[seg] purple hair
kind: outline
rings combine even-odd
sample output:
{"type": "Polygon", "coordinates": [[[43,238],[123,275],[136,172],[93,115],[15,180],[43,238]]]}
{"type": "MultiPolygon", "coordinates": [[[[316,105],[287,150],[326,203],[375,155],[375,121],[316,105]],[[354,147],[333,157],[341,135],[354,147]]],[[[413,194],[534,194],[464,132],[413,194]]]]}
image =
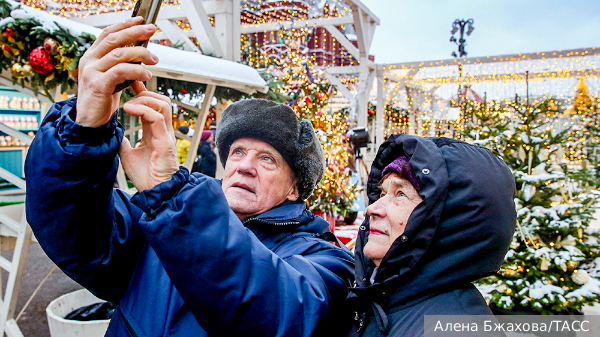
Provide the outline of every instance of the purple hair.
{"type": "Polygon", "coordinates": [[[408,180],[418,192],[420,188],[420,183],[418,178],[412,171],[411,167],[409,163],[409,159],[405,156],[400,156],[385,167],[382,173],[382,177],[381,182],[385,179],[386,175],[390,173],[395,173],[399,175],[399,177],[408,180]]]}

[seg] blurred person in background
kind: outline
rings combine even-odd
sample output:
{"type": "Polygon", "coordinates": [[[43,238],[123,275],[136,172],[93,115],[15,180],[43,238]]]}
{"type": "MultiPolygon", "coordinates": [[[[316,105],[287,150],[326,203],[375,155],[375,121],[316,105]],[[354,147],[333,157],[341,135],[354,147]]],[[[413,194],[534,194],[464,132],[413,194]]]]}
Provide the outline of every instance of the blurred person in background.
{"type": "Polygon", "coordinates": [[[201,143],[198,149],[196,159],[192,168],[192,172],[198,172],[214,178],[216,173],[217,158],[214,150],[216,146],[214,142],[214,137],[212,132],[208,130],[203,130],[201,137],[201,143]]]}
{"type": "MultiPolygon", "coordinates": [[[[185,162],[191,143],[188,139],[178,138],[176,142],[177,153],[178,159],[179,164],[183,165],[185,162]]],[[[190,128],[187,126],[179,126],[177,130],[183,134],[184,135],[188,135],[189,131],[190,133],[190,128]]]]}

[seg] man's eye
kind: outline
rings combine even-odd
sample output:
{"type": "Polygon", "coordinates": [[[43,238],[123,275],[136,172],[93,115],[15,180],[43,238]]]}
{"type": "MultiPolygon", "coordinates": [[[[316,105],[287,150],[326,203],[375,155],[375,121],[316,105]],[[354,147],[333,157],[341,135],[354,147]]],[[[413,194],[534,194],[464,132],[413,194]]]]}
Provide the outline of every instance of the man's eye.
{"type": "Polygon", "coordinates": [[[263,156],[263,161],[270,162],[274,162],[273,158],[269,157],[270,156],[265,156],[264,158],[263,156]]]}
{"type": "Polygon", "coordinates": [[[380,195],[380,198],[382,198],[387,194],[382,192],[380,195]]]}
{"type": "Polygon", "coordinates": [[[396,192],[396,197],[406,197],[406,194],[401,191],[397,191],[399,192],[396,192]]]}
{"type": "Polygon", "coordinates": [[[239,149],[235,149],[232,153],[234,155],[241,155],[242,153],[243,152],[239,149]]]}

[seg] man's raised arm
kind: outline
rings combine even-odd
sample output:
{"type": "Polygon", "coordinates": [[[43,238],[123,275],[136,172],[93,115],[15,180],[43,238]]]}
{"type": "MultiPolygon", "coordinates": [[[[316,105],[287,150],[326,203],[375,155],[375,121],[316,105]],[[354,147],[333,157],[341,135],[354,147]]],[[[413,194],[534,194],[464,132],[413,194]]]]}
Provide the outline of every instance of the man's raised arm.
{"type": "MultiPolygon", "coordinates": [[[[118,109],[120,93],[113,93],[115,86],[125,80],[147,80],[152,76],[142,65],[129,62],[142,62],[146,64],[154,64],[159,60],[143,47],[121,48],[130,43],[150,38],[156,28],[152,25],[139,25],[142,18],[132,18],[105,29],[92,46],[79,61],[78,98],[57,103],[51,108],[29,150],[25,165],[27,181],[27,217],[38,240],[51,259],[72,278],[104,299],[117,301],[126,289],[134,266],[145,240],[136,223],[143,212],[129,202],[129,196],[113,189],[118,162],[117,155],[122,144],[123,130],[112,114],[118,109]]],[[[142,91],[143,85],[137,81],[133,88],[142,91]]],[[[136,110],[135,102],[131,107],[136,110]]]]}

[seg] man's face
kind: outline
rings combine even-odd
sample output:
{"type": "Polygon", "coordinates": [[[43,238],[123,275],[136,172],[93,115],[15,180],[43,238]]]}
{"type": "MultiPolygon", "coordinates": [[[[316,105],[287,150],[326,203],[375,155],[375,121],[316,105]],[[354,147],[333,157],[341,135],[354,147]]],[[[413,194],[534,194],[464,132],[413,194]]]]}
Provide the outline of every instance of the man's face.
{"type": "Polygon", "coordinates": [[[290,167],[277,150],[265,142],[249,138],[241,138],[232,143],[225,167],[225,173],[222,185],[223,191],[230,207],[238,217],[242,220],[261,214],[282,203],[287,199],[294,201],[298,199],[298,193],[295,180],[290,167]]]}
{"type": "Polygon", "coordinates": [[[408,180],[401,178],[396,174],[392,174],[383,180],[381,187],[382,193],[380,198],[374,203],[367,207],[367,212],[370,217],[370,232],[368,241],[364,248],[364,254],[368,257],[378,266],[392,244],[404,231],[407,222],[410,215],[414,209],[422,200],[417,191],[408,180]]]}

